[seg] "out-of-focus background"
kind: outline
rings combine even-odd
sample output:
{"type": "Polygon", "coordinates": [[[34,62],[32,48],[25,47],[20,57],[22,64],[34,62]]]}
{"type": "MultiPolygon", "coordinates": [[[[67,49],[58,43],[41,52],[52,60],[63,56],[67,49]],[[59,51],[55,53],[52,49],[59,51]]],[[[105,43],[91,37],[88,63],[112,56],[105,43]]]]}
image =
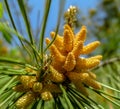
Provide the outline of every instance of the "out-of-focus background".
{"type": "MultiPolygon", "coordinates": [[[[76,33],[82,25],[86,25],[88,30],[87,38],[87,42],[90,42],[94,40],[100,40],[102,44],[101,45],[101,49],[98,50],[98,53],[104,53],[104,59],[107,58],[111,57],[115,55],[119,55],[120,49],[120,42],[119,44],[120,38],[119,34],[120,26],[120,1],[118,0],[88,0],[65,0],[65,3],[64,12],[71,6],[75,6],[79,9],[78,10],[76,25],[76,33]]],[[[30,21],[30,24],[35,37],[38,37],[39,35],[42,23],[43,15],[45,7],[45,1],[43,0],[39,1],[39,0],[27,0],[25,1],[26,5],[26,10],[27,10],[30,21]]],[[[53,0],[52,3],[46,29],[45,34],[45,38],[46,36],[48,37],[50,36],[50,32],[55,30],[57,22],[58,17],[58,13],[60,4],[60,1],[58,0],[53,0]]],[[[13,16],[15,20],[16,25],[20,33],[26,36],[25,26],[22,18],[16,0],[11,0],[13,1],[9,1],[9,5],[13,16]]],[[[4,12],[3,18],[1,19],[0,20],[1,21],[9,22],[10,20],[7,13],[6,14],[6,9],[4,5],[4,0],[1,0],[0,2],[3,2],[4,12]]],[[[63,26],[65,22],[64,17],[64,13],[61,14],[63,14],[61,18],[59,33],[61,34],[63,30],[63,26]]]]}

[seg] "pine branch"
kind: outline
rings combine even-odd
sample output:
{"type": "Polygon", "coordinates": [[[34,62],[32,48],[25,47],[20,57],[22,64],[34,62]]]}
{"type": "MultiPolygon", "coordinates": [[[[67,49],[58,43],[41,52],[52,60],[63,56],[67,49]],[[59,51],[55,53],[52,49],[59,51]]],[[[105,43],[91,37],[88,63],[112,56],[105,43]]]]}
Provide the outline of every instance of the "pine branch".
{"type": "Polygon", "coordinates": [[[112,58],[105,61],[100,64],[95,68],[93,69],[95,70],[101,67],[103,67],[109,64],[113,64],[115,62],[120,61],[120,57],[115,57],[117,58],[112,58]]]}

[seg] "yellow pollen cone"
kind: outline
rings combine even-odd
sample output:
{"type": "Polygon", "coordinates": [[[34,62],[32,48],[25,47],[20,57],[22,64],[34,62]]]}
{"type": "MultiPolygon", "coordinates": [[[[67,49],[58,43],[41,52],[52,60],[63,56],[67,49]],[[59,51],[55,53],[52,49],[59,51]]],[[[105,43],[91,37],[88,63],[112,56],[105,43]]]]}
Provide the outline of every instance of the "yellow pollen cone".
{"type": "Polygon", "coordinates": [[[33,86],[33,91],[36,92],[40,92],[41,91],[43,87],[42,83],[38,82],[35,82],[33,86]]]}
{"type": "Polygon", "coordinates": [[[18,100],[16,103],[16,105],[17,109],[26,109],[27,107],[28,106],[34,101],[35,97],[33,93],[28,93],[30,92],[27,93],[20,98],[18,100]]]}
{"type": "Polygon", "coordinates": [[[67,71],[72,71],[74,68],[76,64],[76,61],[74,56],[72,52],[70,52],[67,56],[64,66],[64,69],[67,71]]]}
{"type": "MultiPolygon", "coordinates": [[[[57,45],[57,41],[58,42],[62,44],[63,40],[63,37],[62,37],[57,34],[54,44],[55,42],[57,45]]],[[[53,39],[55,36],[55,32],[51,32],[50,34],[53,39]]]]}
{"type": "Polygon", "coordinates": [[[88,54],[95,50],[100,44],[100,42],[99,41],[95,41],[83,47],[82,51],[80,52],[83,54],[88,54]]]}
{"type": "Polygon", "coordinates": [[[86,30],[87,32],[86,26],[82,26],[81,30],[79,30],[81,31],[77,33],[75,38],[74,41],[74,45],[79,41],[83,41],[84,42],[86,38],[86,30]]]}
{"type": "Polygon", "coordinates": [[[90,69],[95,67],[101,62],[97,59],[93,59],[89,58],[88,59],[82,58],[78,58],[76,62],[76,69],[80,70],[83,69],[81,70],[86,69],[90,69]]]}
{"type": "Polygon", "coordinates": [[[101,60],[102,59],[102,55],[97,55],[89,58],[92,59],[96,59],[101,60]]]}
{"type": "Polygon", "coordinates": [[[94,80],[89,77],[88,77],[84,80],[83,84],[84,83],[89,86],[90,86],[96,89],[101,89],[101,85],[94,80]]]}
{"type": "Polygon", "coordinates": [[[67,75],[69,79],[73,82],[79,82],[77,81],[82,82],[89,76],[87,73],[81,73],[73,72],[69,72],[65,75],[67,75]]]}
{"type": "Polygon", "coordinates": [[[96,75],[94,73],[90,72],[88,72],[89,76],[93,79],[96,79],[96,75]]]}
{"type": "Polygon", "coordinates": [[[64,28],[64,32],[66,30],[70,31],[68,32],[73,36],[70,36],[74,38],[74,34],[72,28],[67,24],[65,24],[64,28]]]}
{"type": "Polygon", "coordinates": [[[53,97],[51,93],[52,92],[46,91],[42,93],[41,92],[41,96],[42,100],[43,100],[47,101],[52,99],[53,97]]]}
{"type": "Polygon", "coordinates": [[[63,82],[65,80],[65,76],[61,73],[60,73],[51,66],[50,67],[50,80],[54,82],[58,82],[56,83],[61,82],[63,82]]]}
{"type": "Polygon", "coordinates": [[[25,88],[23,84],[19,84],[21,85],[18,85],[12,88],[14,91],[21,92],[25,92],[29,90],[30,89],[25,88]]]}
{"type": "Polygon", "coordinates": [[[64,62],[65,61],[65,57],[61,54],[54,44],[52,44],[49,49],[50,49],[51,54],[55,60],[55,61],[60,62],[64,62]]]}
{"type": "Polygon", "coordinates": [[[82,48],[83,50],[83,41],[78,41],[76,45],[74,47],[72,51],[72,52],[74,55],[76,59],[81,53],[82,48]]]}
{"type": "MultiPolygon", "coordinates": [[[[55,41],[53,43],[61,53],[64,53],[65,52],[63,46],[63,37],[62,37],[58,35],[57,34],[55,41]]],[[[54,38],[55,36],[55,32],[51,32],[51,37],[54,38]]]]}
{"type": "Polygon", "coordinates": [[[73,37],[68,30],[66,30],[64,31],[64,35],[63,39],[64,37],[63,41],[64,45],[64,49],[68,52],[70,52],[73,48],[73,37]]]}
{"type": "Polygon", "coordinates": [[[46,38],[46,44],[48,45],[50,43],[50,39],[48,38],[46,38]]]}

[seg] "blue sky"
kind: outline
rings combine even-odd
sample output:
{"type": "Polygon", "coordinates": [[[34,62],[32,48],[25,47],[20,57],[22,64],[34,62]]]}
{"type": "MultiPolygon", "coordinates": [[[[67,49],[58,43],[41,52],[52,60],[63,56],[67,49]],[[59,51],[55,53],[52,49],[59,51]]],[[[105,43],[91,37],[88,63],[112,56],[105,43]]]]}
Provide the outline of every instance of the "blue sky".
{"type": "MultiPolygon", "coordinates": [[[[98,3],[98,0],[66,0],[65,6],[65,10],[67,10],[70,6],[71,5],[76,6],[81,10],[82,14],[86,15],[89,9],[94,9],[98,7],[96,7],[100,1],[98,3]]],[[[34,29],[35,29],[35,28],[37,24],[36,19],[37,21],[37,14],[39,10],[40,12],[40,22],[42,22],[42,18],[45,7],[44,8],[45,0],[29,0],[29,3],[32,7],[33,5],[33,10],[30,16],[31,22],[34,29]]],[[[59,0],[52,0],[51,8],[49,16],[48,24],[47,25],[46,34],[44,35],[49,36],[49,33],[54,30],[57,22],[57,18],[59,6],[59,0]]]]}
{"type": "MultiPolygon", "coordinates": [[[[42,23],[43,14],[46,7],[45,6],[45,1],[47,0],[29,0],[29,5],[32,6],[33,9],[30,15],[29,14],[30,18],[30,22],[32,27],[33,27],[33,31],[35,31],[38,24],[37,19],[38,12],[40,12],[40,27],[42,23]]],[[[66,11],[71,5],[73,6],[77,6],[80,10],[82,13],[82,15],[87,15],[89,9],[96,9],[98,4],[99,4],[101,0],[97,1],[99,0],[65,0],[65,6],[64,11],[66,11]]],[[[46,29],[45,36],[45,37],[49,37],[50,36],[50,32],[54,30],[55,29],[58,17],[59,5],[60,7],[59,2],[62,0],[52,0],[49,16],[46,29]]],[[[18,18],[18,17],[15,12],[15,8],[11,8],[15,6],[10,5],[10,8],[15,19],[15,23],[17,22],[18,18]]],[[[18,24],[20,25],[17,25],[18,29],[21,25],[23,29],[25,26],[23,22],[22,24],[23,20],[23,19],[20,18],[20,22],[18,24]]],[[[60,26],[61,28],[59,29],[62,29],[63,23],[63,17],[62,15],[60,26]]],[[[16,2],[17,4],[16,0],[13,0],[17,9],[20,9],[18,8],[16,2]]],[[[6,13],[5,16],[9,22],[8,16],[6,13]]],[[[24,36],[26,36],[26,31],[23,32],[24,36]]],[[[9,4],[13,3],[9,0],[9,4]]],[[[0,0],[0,1],[4,1],[5,0],[0,0]]]]}

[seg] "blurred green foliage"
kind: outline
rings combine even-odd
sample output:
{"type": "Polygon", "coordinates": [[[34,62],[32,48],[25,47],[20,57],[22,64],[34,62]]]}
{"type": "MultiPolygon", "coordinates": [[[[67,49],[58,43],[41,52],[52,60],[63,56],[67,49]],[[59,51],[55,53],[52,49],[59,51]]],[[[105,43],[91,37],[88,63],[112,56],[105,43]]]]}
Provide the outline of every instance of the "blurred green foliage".
{"type": "Polygon", "coordinates": [[[2,18],[3,14],[3,7],[1,1],[0,3],[0,18],[2,18]]]}
{"type": "Polygon", "coordinates": [[[89,14],[87,19],[89,19],[89,22],[87,22],[88,28],[90,30],[88,30],[91,35],[90,36],[94,37],[101,41],[102,45],[100,49],[100,51],[103,55],[103,60],[108,59],[115,56],[119,56],[120,54],[120,42],[119,44],[120,38],[120,33],[119,35],[120,27],[120,7],[119,9],[120,1],[118,0],[102,0],[98,5],[96,9],[93,9],[89,10],[89,14]]]}

